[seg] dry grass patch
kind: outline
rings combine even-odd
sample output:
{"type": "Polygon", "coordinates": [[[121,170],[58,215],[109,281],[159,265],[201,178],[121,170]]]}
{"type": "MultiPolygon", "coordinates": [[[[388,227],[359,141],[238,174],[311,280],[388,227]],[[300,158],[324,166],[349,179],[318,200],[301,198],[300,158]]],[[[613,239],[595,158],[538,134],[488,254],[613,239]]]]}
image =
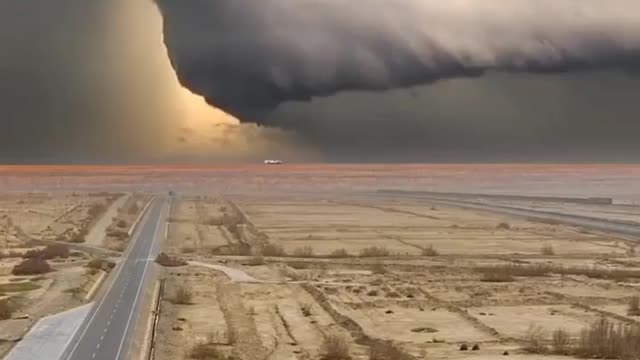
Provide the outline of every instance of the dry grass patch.
{"type": "Polygon", "coordinates": [[[260,252],[262,256],[277,257],[283,257],[287,255],[285,250],[284,249],[281,245],[269,243],[263,246],[260,252]]]}
{"type": "Polygon", "coordinates": [[[579,356],[587,358],[593,358],[616,359],[628,360],[637,359],[640,352],[640,326],[636,325],[620,324],[616,325],[604,318],[592,324],[589,328],[582,331],[580,338],[574,353],[579,356]]]}
{"type": "Polygon", "coordinates": [[[183,305],[188,305],[192,304],[192,293],[189,289],[185,288],[187,287],[179,286],[175,291],[173,296],[170,301],[174,304],[183,305]]]}
{"type": "Polygon", "coordinates": [[[385,247],[371,246],[372,247],[368,247],[361,250],[360,255],[362,257],[385,257],[390,255],[390,251],[385,247]]]}
{"type": "Polygon", "coordinates": [[[638,296],[634,296],[630,298],[628,306],[627,314],[630,316],[640,316],[640,297],[638,296]]]}
{"type": "Polygon", "coordinates": [[[12,315],[14,310],[12,305],[7,298],[4,300],[0,300],[0,320],[5,320],[10,319],[12,315]]]}
{"type": "Polygon", "coordinates": [[[554,354],[563,355],[569,355],[571,351],[572,341],[571,337],[570,337],[569,333],[562,329],[558,329],[552,333],[552,350],[554,354]]]}
{"type": "Polygon", "coordinates": [[[258,266],[263,265],[266,263],[263,256],[261,255],[256,255],[258,256],[254,256],[249,259],[246,264],[248,266],[258,266]]]}
{"type": "Polygon", "coordinates": [[[370,345],[369,350],[369,360],[413,360],[414,358],[392,343],[388,341],[377,341],[370,345]]]}
{"type": "Polygon", "coordinates": [[[293,256],[296,257],[300,257],[304,258],[313,257],[313,248],[309,246],[304,246],[306,247],[296,248],[293,252],[293,256]]]}
{"type": "Polygon", "coordinates": [[[545,338],[546,336],[545,331],[542,327],[531,324],[527,332],[525,340],[526,342],[525,350],[531,353],[538,354],[545,354],[549,351],[545,343],[545,338]]]}
{"type": "Polygon", "coordinates": [[[439,254],[439,253],[435,247],[431,244],[427,247],[422,249],[421,254],[423,256],[431,257],[440,255],[439,254]]]}
{"type": "Polygon", "coordinates": [[[541,254],[545,256],[551,256],[555,255],[555,251],[552,245],[548,244],[546,244],[541,247],[541,254]]]}
{"type": "Polygon", "coordinates": [[[219,350],[213,344],[209,343],[199,343],[192,348],[189,353],[189,358],[199,360],[230,360],[235,359],[230,356],[229,357],[219,350]]]}
{"type": "Polygon", "coordinates": [[[347,258],[351,256],[346,249],[342,248],[334,250],[327,256],[330,258],[347,258]]]}
{"type": "Polygon", "coordinates": [[[372,265],[369,268],[372,274],[385,274],[388,272],[385,266],[381,263],[376,263],[372,265]]]}
{"type": "Polygon", "coordinates": [[[349,347],[348,340],[344,337],[340,335],[336,334],[330,334],[325,336],[321,348],[321,352],[322,356],[321,359],[326,360],[346,360],[351,359],[349,352],[349,347]]]}

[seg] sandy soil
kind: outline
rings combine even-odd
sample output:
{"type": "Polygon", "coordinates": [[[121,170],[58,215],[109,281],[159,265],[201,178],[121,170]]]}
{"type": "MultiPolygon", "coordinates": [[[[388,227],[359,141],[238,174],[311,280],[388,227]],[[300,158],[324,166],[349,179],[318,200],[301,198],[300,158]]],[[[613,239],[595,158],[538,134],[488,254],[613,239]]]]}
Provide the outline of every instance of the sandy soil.
{"type": "Polygon", "coordinates": [[[189,305],[176,305],[166,301],[158,340],[170,356],[180,354],[187,357],[196,344],[204,344],[242,359],[321,359],[323,338],[334,331],[340,333],[349,345],[353,359],[368,359],[367,352],[371,342],[390,341],[417,359],[493,359],[507,351],[516,359],[556,359],[567,357],[531,354],[523,350],[532,328],[541,327],[544,341],[550,342],[553,330],[564,329],[576,340],[582,330],[604,315],[614,322],[640,320],[626,315],[627,302],[640,289],[640,275],[624,279],[590,277],[577,271],[585,269],[640,271],[640,258],[629,255],[629,242],[567,226],[541,223],[420,202],[366,198],[318,201],[286,198],[245,198],[235,201],[193,197],[174,202],[167,247],[172,252],[193,260],[193,265],[170,271],[168,295],[177,284],[193,289],[194,301],[189,305]],[[226,256],[215,252],[216,247],[246,241],[242,235],[234,238],[225,225],[217,225],[218,233],[204,230],[203,223],[220,216],[221,208],[238,206],[249,234],[264,234],[263,241],[283,248],[289,257],[226,256]],[[577,272],[519,276],[500,282],[486,281],[479,267],[502,266],[552,266],[577,272]],[[261,282],[235,283],[213,268],[222,261],[227,266],[242,271],[261,282]],[[388,256],[337,258],[330,256],[334,250],[344,249],[353,256],[372,246],[387,248],[388,256]],[[313,248],[312,257],[296,258],[290,256],[301,247],[313,248]],[[480,351],[459,352],[460,344],[479,345],[480,351]],[[432,246],[436,254],[426,254],[422,250],[432,246]],[[243,340],[235,343],[238,333],[243,340]],[[302,308],[310,309],[306,316],[302,308]]]}

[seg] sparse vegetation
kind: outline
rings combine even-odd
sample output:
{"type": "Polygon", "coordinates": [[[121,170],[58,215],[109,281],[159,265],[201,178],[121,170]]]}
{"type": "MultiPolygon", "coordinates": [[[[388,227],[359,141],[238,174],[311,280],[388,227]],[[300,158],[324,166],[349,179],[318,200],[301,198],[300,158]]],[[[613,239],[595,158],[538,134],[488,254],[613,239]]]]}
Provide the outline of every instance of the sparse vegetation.
{"type": "Polygon", "coordinates": [[[10,319],[13,313],[13,307],[9,300],[7,299],[2,299],[4,300],[0,300],[0,320],[3,320],[10,319]]]}
{"type": "Polygon", "coordinates": [[[311,308],[312,310],[312,304],[310,303],[304,303],[300,305],[301,313],[302,311],[303,316],[308,317],[312,315],[311,308]]]}
{"type": "Polygon", "coordinates": [[[500,222],[496,227],[496,229],[501,230],[506,230],[511,229],[511,227],[509,223],[505,222],[500,222]]]}
{"type": "Polygon", "coordinates": [[[383,257],[388,256],[390,255],[390,251],[385,247],[371,246],[372,247],[368,247],[361,250],[360,255],[362,257],[383,257]]]}
{"type": "Polygon", "coordinates": [[[525,350],[531,353],[540,354],[544,354],[548,352],[548,348],[545,344],[545,332],[542,327],[531,324],[527,332],[525,340],[526,344],[525,350]]]}
{"type": "Polygon", "coordinates": [[[383,263],[378,262],[370,266],[370,269],[371,273],[376,274],[383,274],[387,273],[387,269],[385,267],[383,263]]]}
{"type": "Polygon", "coordinates": [[[263,265],[266,263],[263,256],[261,255],[257,255],[250,258],[247,263],[248,266],[258,266],[263,265]]]}
{"type": "Polygon", "coordinates": [[[36,257],[32,258],[26,259],[20,263],[14,266],[12,270],[12,275],[32,275],[43,274],[52,271],[51,267],[46,260],[40,257],[36,257]]]}
{"type": "Polygon", "coordinates": [[[304,258],[313,257],[313,248],[309,246],[304,246],[306,247],[297,248],[294,250],[293,255],[295,257],[300,257],[304,258]]]}
{"type": "Polygon", "coordinates": [[[421,252],[422,256],[432,257],[434,256],[438,256],[439,254],[439,253],[435,247],[431,244],[427,247],[423,248],[421,252]]]}
{"type": "Polygon", "coordinates": [[[553,332],[552,337],[552,350],[554,354],[563,355],[569,355],[571,348],[571,338],[568,332],[562,329],[558,329],[553,332]]]}
{"type": "Polygon", "coordinates": [[[580,275],[598,279],[605,279],[619,281],[623,281],[630,278],[640,278],[640,270],[614,269],[591,267],[593,268],[581,267],[566,267],[547,264],[525,265],[510,264],[506,265],[491,266],[479,267],[474,269],[482,274],[491,273],[501,274],[500,273],[508,274],[512,276],[522,276],[526,277],[535,276],[547,276],[551,274],[570,275],[580,275]]]}
{"type": "Polygon", "coordinates": [[[106,271],[107,272],[111,270],[115,267],[115,263],[112,261],[106,259],[100,258],[93,258],[95,259],[91,259],[87,264],[87,267],[91,269],[106,271]]]}
{"type": "Polygon", "coordinates": [[[328,257],[333,258],[345,258],[350,257],[350,255],[347,251],[346,249],[342,248],[341,249],[337,249],[331,252],[328,257]]]}
{"type": "Polygon", "coordinates": [[[545,256],[550,256],[555,255],[555,251],[552,245],[550,244],[546,244],[541,247],[541,254],[545,256]]]}
{"type": "Polygon", "coordinates": [[[126,220],[121,219],[117,221],[116,226],[120,228],[127,228],[128,224],[126,220]]]}
{"type": "Polygon", "coordinates": [[[336,334],[327,334],[324,339],[321,348],[322,360],[347,360],[351,358],[349,352],[349,346],[348,342],[346,338],[340,335],[336,334]]]}
{"type": "Polygon", "coordinates": [[[620,323],[616,325],[605,318],[602,318],[581,332],[580,338],[577,346],[573,352],[577,355],[586,358],[619,359],[626,360],[637,359],[638,354],[640,354],[640,326],[636,325],[632,326],[620,323]]]}
{"type": "Polygon", "coordinates": [[[262,247],[260,254],[264,256],[275,257],[282,257],[286,256],[286,253],[284,249],[281,245],[277,244],[269,243],[262,247]]]}
{"type": "Polygon", "coordinates": [[[190,350],[189,355],[190,358],[198,360],[232,360],[232,357],[228,357],[219,350],[213,344],[209,343],[198,343],[190,350]]]}
{"type": "Polygon", "coordinates": [[[413,360],[413,357],[404,352],[401,348],[388,341],[377,341],[370,345],[369,350],[369,360],[413,360]]]}
{"type": "Polygon", "coordinates": [[[155,262],[159,264],[160,265],[167,267],[174,267],[183,266],[187,265],[187,262],[182,259],[176,257],[172,257],[163,252],[159,254],[158,254],[155,260],[155,262]]]}
{"type": "Polygon", "coordinates": [[[636,296],[631,297],[629,301],[627,313],[630,316],[640,316],[640,297],[636,295],[636,296]]]}
{"type": "Polygon", "coordinates": [[[192,294],[190,290],[183,286],[179,286],[175,291],[171,301],[173,304],[186,305],[190,305],[192,302],[192,294]]]}

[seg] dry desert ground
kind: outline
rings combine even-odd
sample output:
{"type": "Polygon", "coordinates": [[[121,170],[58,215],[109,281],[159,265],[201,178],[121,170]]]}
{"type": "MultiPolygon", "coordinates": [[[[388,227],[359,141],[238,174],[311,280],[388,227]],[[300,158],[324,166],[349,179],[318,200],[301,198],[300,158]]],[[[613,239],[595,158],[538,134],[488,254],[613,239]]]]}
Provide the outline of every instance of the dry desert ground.
{"type": "Polygon", "coordinates": [[[303,197],[244,197],[182,196],[172,201],[164,249],[169,255],[189,262],[187,266],[166,267],[161,271],[164,283],[157,330],[155,358],[159,360],[188,359],[343,359],[399,360],[406,359],[550,359],[587,354],[589,345],[585,343],[597,328],[631,329],[640,319],[632,304],[640,292],[640,259],[631,240],[551,222],[544,223],[442,205],[430,201],[369,196],[303,197]]]}

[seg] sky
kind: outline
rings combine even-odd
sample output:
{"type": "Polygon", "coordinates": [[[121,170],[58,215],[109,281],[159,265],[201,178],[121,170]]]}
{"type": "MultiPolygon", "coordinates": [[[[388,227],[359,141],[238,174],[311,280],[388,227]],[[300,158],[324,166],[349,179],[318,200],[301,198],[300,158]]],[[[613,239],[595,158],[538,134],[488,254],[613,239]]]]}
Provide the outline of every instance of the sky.
{"type": "Polygon", "coordinates": [[[267,158],[281,158],[287,161],[492,162],[636,162],[640,159],[638,91],[640,87],[640,4],[633,0],[512,0],[390,1],[304,0],[100,0],[0,1],[0,163],[184,163],[252,162],[267,158]]]}

